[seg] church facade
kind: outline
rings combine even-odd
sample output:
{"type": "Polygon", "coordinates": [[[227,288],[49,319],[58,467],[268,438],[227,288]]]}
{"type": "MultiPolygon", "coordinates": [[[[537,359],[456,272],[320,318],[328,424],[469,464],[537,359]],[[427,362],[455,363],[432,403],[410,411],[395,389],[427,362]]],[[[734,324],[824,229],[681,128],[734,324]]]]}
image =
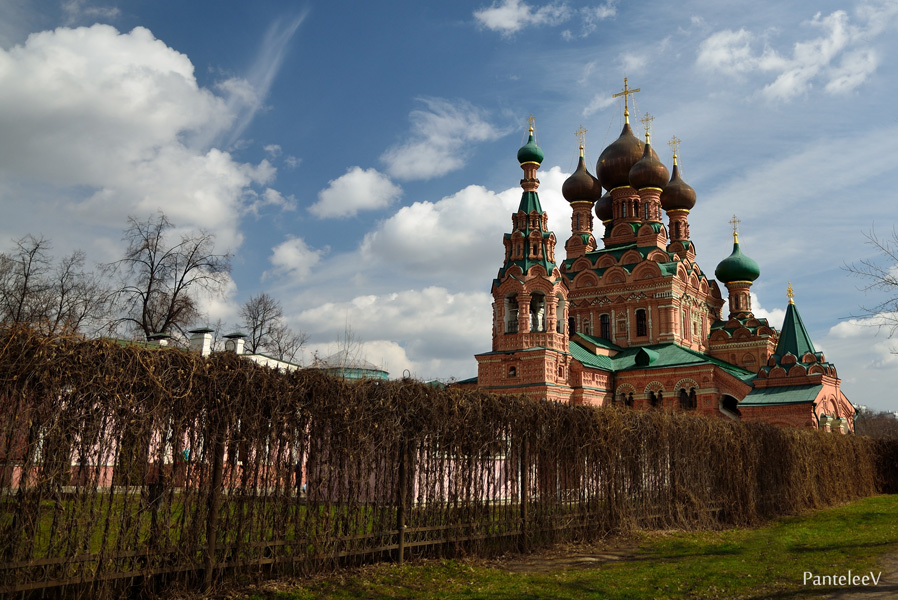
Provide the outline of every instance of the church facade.
{"type": "Polygon", "coordinates": [[[631,132],[624,85],[625,123],[620,137],[601,152],[594,177],[586,167],[581,141],[579,165],[561,190],[571,207],[572,236],[564,244],[565,259],[556,262],[556,239],[539,201],[537,172],[544,156],[534,139],[532,121],[529,140],[516,154],[523,171],[521,202],[511,219],[511,231],[503,236],[504,260],[493,283],[492,351],[477,355],[478,377],[465,383],[498,393],[514,393],[557,402],[688,411],[725,418],[834,431],[853,432],[854,408],[842,392],[835,366],[816,350],[792,299],[791,285],[785,320],[780,331],[752,313],[750,287],[761,273],[757,263],[742,253],[735,228],[732,254],[719,263],[712,277],[699,266],[687,218],[696,204],[696,193],[680,176],[675,149],[672,172],[658,159],[647,129],[644,142],[631,132]],[[604,223],[604,236],[598,241],[593,234],[594,215],[604,223]],[[723,298],[719,283],[726,287],[727,301],[723,298]]]}

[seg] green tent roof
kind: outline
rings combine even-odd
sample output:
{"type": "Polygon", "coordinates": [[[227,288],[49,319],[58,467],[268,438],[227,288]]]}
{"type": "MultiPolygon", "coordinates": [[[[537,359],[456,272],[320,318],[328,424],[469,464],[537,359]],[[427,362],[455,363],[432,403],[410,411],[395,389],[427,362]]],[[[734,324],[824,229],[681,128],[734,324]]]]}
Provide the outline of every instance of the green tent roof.
{"type": "Polygon", "coordinates": [[[816,350],[804,325],[796,307],[793,303],[789,303],[787,309],[777,346],[775,352],[777,358],[783,357],[786,353],[790,353],[799,358],[809,352],[816,355],[816,350]]]}

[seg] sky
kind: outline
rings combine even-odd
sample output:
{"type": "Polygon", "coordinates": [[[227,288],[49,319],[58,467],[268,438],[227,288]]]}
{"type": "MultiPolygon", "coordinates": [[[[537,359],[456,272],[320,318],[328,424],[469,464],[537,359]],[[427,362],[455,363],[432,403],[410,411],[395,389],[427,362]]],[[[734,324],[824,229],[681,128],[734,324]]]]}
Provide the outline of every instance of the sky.
{"type": "Polygon", "coordinates": [[[570,233],[570,209],[559,190],[577,163],[579,126],[586,129],[586,159],[592,173],[601,150],[617,138],[623,123],[623,104],[613,97],[627,76],[636,93],[631,108],[633,128],[641,134],[640,117],[651,113],[654,147],[669,168],[673,162],[666,141],[677,135],[681,173],[699,197],[689,219],[699,265],[708,273],[732,251],[731,217],[738,215],[741,249],[759,263],[762,275],[753,287],[755,313],[781,325],[791,281],[797,306],[817,348],[837,367],[848,399],[877,410],[898,410],[898,343],[863,310],[889,297],[863,291],[844,266],[879,257],[866,238],[871,232],[888,239],[895,229],[898,170],[898,0],[849,0],[788,3],[769,0],[604,2],[515,0],[436,2],[145,0],[0,0],[0,248],[29,232],[50,239],[57,256],[81,248],[95,264],[121,257],[127,217],[147,218],[161,211],[181,230],[204,229],[216,236],[216,248],[235,257],[224,296],[205,301],[208,321],[237,325],[240,304],[264,291],[281,301],[290,325],[310,335],[302,360],[328,354],[349,327],[368,361],[423,379],[475,376],[475,353],[491,350],[491,285],[503,258],[502,240],[521,195],[516,151],[526,140],[527,116],[535,117],[536,140],[544,151],[539,195],[559,242],[557,260],[570,233]]]}

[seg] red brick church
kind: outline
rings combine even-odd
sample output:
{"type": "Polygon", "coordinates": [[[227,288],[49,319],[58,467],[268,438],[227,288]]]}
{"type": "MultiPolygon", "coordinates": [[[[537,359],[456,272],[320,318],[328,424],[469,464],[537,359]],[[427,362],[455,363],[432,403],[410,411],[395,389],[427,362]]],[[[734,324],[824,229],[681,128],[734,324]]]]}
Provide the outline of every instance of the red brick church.
{"type": "Polygon", "coordinates": [[[815,349],[789,292],[789,303],[781,332],[752,313],[750,288],[761,272],[756,262],[741,252],[735,226],[733,253],[718,264],[713,279],[696,262],[696,248],[690,237],[688,218],[696,203],[696,193],[679,175],[675,148],[671,173],[651,147],[648,123],[644,142],[632,134],[624,86],[625,124],[619,138],[601,152],[594,177],[586,167],[581,139],[579,167],[563,184],[562,193],[571,206],[572,236],[565,244],[565,260],[556,263],[556,236],[547,228],[547,215],[539,203],[537,173],[544,154],[534,141],[532,121],[529,140],[516,154],[523,171],[521,202],[504,239],[505,259],[492,285],[493,304],[492,351],[477,355],[478,377],[465,382],[496,393],[517,393],[557,402],[681,410],[733,419],[845,432],[853,430],[854,408],[842,392],[835,366],[815,349]],[[605,225],[600,247],[593,233],[593,213],[605,225]],[[725,303],[718,282],[727,287],[729,316],[722,316],[725,303]]]}

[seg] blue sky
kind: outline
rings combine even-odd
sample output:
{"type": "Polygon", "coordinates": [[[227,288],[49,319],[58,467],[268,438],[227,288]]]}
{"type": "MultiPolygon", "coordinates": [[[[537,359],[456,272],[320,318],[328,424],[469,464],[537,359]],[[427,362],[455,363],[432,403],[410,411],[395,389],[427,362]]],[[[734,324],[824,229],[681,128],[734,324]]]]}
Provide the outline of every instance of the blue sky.
{"type": "Polygon", "coordinates": [[[570,211],[560,194],[561,184],[577,163],[576,128],[586,127],[586,152],[591,171],[600,152],[621,131],[622,105],[611,97],[628,77],[637,94],[633,121],[650,112],[656,150],[669,166],[668,139],[679,137],[681,172],[699,196],[689,221],[700,264],[708,273],[731,251],[730,217],[739,215],[742,250],[760,263],[762,273],[754,288],[757,313],[781,322],[790,280],[800,312],[816,344],[838,368],[848,398],[875,408],[898,410],[897,342],[858,318],[859,306],[876,304],[841,267],[875,255],[863,236],[872,228],[888,236],[895,224],[898,136],[898,2],[884,0],[793,3],[767,1],[583,2],[504,0],[476,2],[246,2],[143,0],[0,0],[0,239],[3,243],[29,232],[52,238],[57,254],[80,247],[96,262],[112,261],[122,252],[121,231],[128,215],[148,216],[162,209],[177,226],[214,231],[220,248],[236,255],[226,297],[206,302],[210,320],[234,323],[240,303],[264,290],[281,300],[293,327],[310,333],[306,361],[314,350],[328,353],[349,323],[370,361],[423,378],[475,375],[473,354],[490,349],[490,283],[502,261],[501,240],[520,195],[516,149],[524,142],[527,115],[535,115],[537,140],[545,152],[539,192],[562,249],[570,230],[570,211]]]}

